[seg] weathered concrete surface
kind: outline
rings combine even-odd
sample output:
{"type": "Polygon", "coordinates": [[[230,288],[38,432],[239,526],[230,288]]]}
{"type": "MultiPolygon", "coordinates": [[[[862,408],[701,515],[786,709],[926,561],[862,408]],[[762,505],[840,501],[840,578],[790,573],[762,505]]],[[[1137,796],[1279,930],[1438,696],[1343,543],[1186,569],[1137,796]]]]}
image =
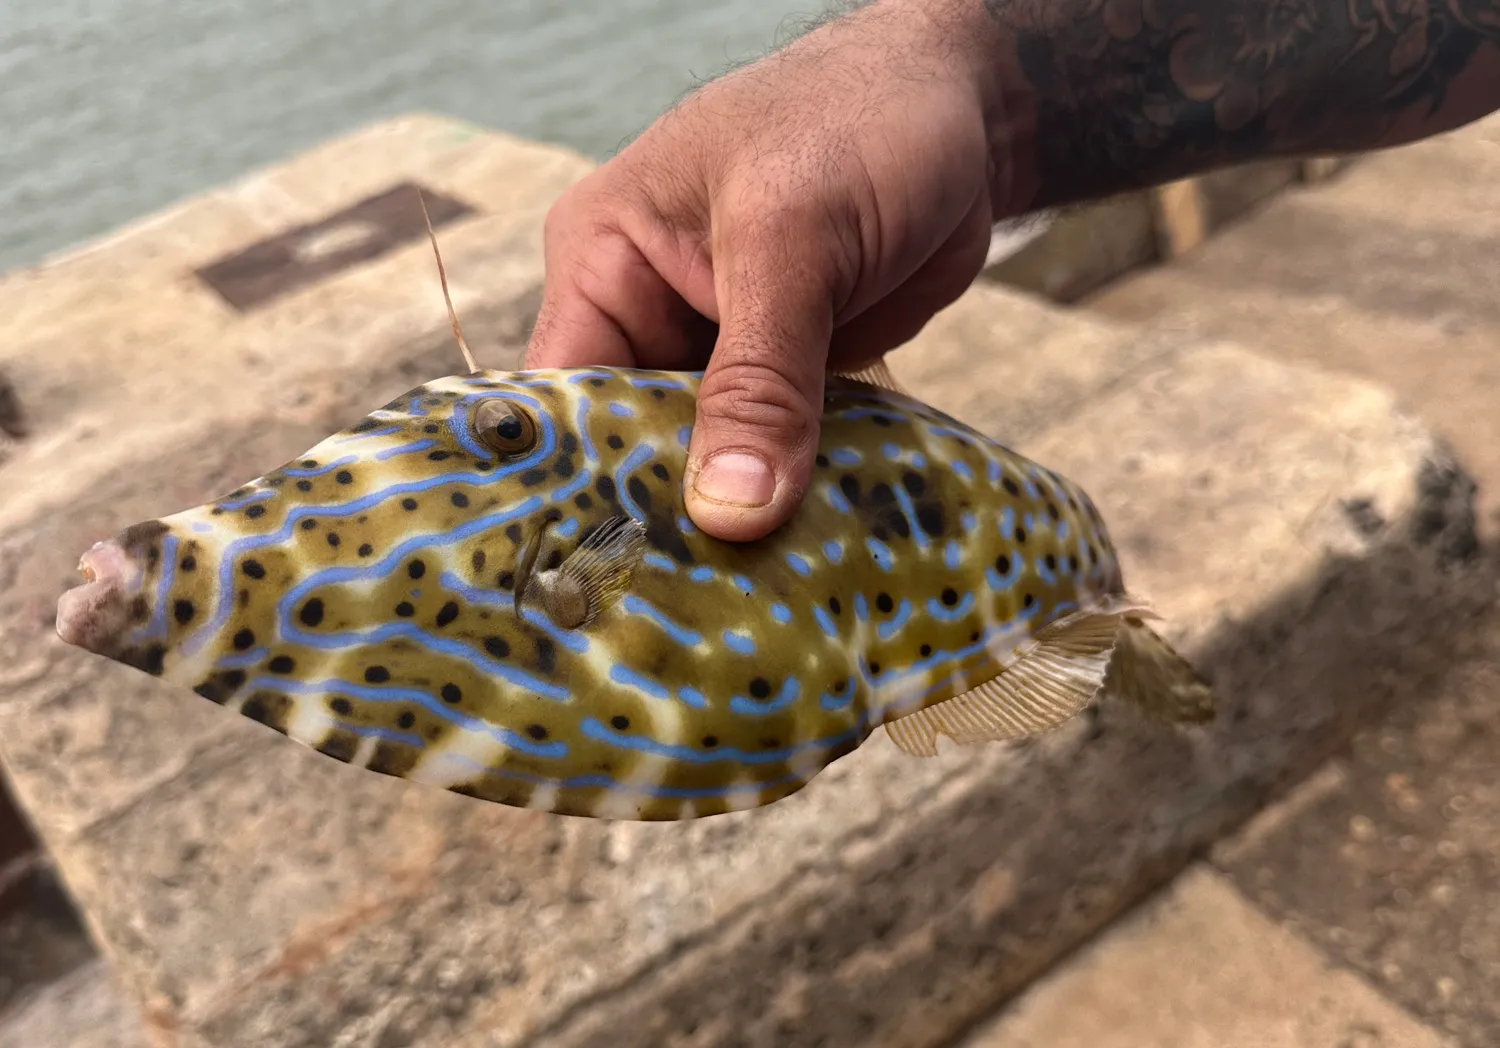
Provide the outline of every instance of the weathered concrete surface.
{"type": "Polygon", "coordinates": [[[101,960],[95,960],[80,967],[0,1018],[0,1048],[149,1048],[138,1011],[129,996],[120,992],[113,975],[101,960]]]}
{"type": "Polygon", "coordinates": [[[1500,116],[1387,153],[1369,155],[1330,181],[1282,194],[1173,265],[1139,271],[1082,303],[1092,313],[1186,335],[1234,340],[1282,359],[1346,371],[1377,381],[1396,391],[1404,404],[1442,432],[1477,475],[1496,478],[1480,488],[1481,514],[1488,523],[1500,510],[1500,351],[1500,250],[1500,116]]]}
{"type": "MultiPolygon", "coordinates": [[[[488,806],[350,769],[130,671],[64,648],[52,637],[51,609],[81,549],[101,533],[231,488],[447,364],[448,336],[425,244],[417,243],[248,315],[233,315],[181,272],[271,230],[271,222],[192,240],[191,206],[141,235],[177,259],[45,347],[51,358],[27,371],[15,356],[20,395],[40,404],[36,433],[0,472],[14,498],[0,512],[0,751],[91,923],[161,1044],[246,1046],[407,1045],[939,1045],[1173,872],[1390,701],[1413,674],[1442,678],[1444,646],[1472,603],[1462,559],[1474,542],[1469,483],[1441,446],[1378,388],[1220,346],[1112,333],[991,288],[976,288],[893,362],[921,393],[1083,481],[1109,516],[1133,582],[1172,616],[1172,632],[1216,679],[1226,715],[1197,737],[1151,731],[1113,710],[1025,748],[985,748],[918,763],[876,738],[794,798],[759,812],[670,826],[604,825],[488,806]],[[178,328],[161,318],[149,345],[109,341],[167,304],[204,315],[178,328]],[[101,344],[140,356],[98,389],[77,383],[101,344]],[[57,465],[103,417],[105,435],[57,465]],[[176,220],[177,242],[150,239],[176,220]]],[[[245,183],[238,196],[256,200],[357,167],[358,186],[319,199],[326,211],[411,176],[479,205],[484,214],[443,232],[444,254],[471,337],[494,359],[518,349],[535,306],[541,209],[582,163],[440,122],[412,120],[374,131],[323,153],[245,183]]],[[[147,267],[131,237],[0,288],[0,299],[88,302],[85,293],[46,288],[147,267]]],[[[320,217],[299,203],[289,222],[320,217]]]]}
{"type": "Polygon", "coordinates": [[[1176,1048],[1449,1048],[1450,1041],[1393,1005],[1355,975],[1331,963],[1321,952],[1259,912],[1222,876],[1200,864],[1184,874],[1167,889],[1074,956],[1065,967],[1034,985],[1000,1017],[974,1032],[959,1048],[1138,1048],[1169,1045],[1176,1048]]]}

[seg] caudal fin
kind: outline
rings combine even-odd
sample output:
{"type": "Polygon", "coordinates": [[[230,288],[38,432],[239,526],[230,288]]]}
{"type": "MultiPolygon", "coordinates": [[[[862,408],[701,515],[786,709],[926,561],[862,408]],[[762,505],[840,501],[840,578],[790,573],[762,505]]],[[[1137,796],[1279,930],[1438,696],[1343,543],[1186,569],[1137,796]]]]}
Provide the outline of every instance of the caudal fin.
{"type": "Polygon", "coordinates": [[[1179,654],[1137,615],[1123,616],[1105,682],[1105,694],[1132,705],[1150,719],[1171,724],[1203,724],[1214,720],[1215,706],[1211,689],[1190,663],[1179,654]]]}

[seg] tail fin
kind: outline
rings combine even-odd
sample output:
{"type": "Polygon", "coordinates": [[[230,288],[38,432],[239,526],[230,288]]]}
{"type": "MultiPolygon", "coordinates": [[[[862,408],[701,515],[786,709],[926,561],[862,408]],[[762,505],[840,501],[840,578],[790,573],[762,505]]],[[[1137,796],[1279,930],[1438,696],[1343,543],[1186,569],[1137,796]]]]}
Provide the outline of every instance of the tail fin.
{"type": "Polygon", "coordinates": [[[1152,720],[1174,724],[1206,724],[1215,717],[1214,699],[1208,684],[1192,666],[1137,615],[1123,617],[1105,682],[1105,692],[1128,703],[1152,720]]]}

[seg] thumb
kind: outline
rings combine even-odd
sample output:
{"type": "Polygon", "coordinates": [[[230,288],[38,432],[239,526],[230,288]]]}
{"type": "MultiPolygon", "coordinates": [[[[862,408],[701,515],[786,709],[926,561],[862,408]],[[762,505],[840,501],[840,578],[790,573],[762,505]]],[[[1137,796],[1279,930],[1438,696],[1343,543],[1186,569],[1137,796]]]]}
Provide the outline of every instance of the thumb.
{"type": "Polygon", "coordinates": [[[716,295],[720,316],[719,336],[701,384],[685,479],[685,503],[695,525],[715,538],[746,542],[765,536],[793,515],[808,485],[818,440],[825,370],[833,327],[833,304],[827,276],[814,265],[791,263],[790,238],[777,237],[726,244],[727,251],[715,259],[716,295]]]}

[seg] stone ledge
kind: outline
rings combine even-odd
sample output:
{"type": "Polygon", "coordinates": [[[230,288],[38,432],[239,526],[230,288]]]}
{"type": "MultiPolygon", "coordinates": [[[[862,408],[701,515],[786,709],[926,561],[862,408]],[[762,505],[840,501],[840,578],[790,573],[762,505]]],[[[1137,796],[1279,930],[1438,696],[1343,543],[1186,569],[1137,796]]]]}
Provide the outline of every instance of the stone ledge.
{"type": "MultiPolygon", "coordinates": [[[[489,806],[347,768],[134,673],[56,644],[49,612],[86,537],[223,490],[430,374],[445,372],[446,328],[424,244],[389,254],[253,314],[216,320],[224,345],[257,345],[260,362],[226,376],[188,355],[204,328],[162,326],[156,368],[182,366],[174,428],[163,432],[160,388],[134,370],[112,384],[111,442],[96,447],[87,485],[18,484],[0,525],[0,749],[76,897],[161,1044],[300,1048],[350,1042],[456,1046],[612,1044],[939,1045],[1176,870],[1395,696],[1414,652],[1440,653],[1448,617],[1464,613],[1461,555],[1473,541],[1472,488],[1442,447],[1376,387],[1267,361],[1233,348],[1088,323],[1001,289],[976,286],[892,362],[917,392],[1085,483],[1110,520],[1134,585],[1156,599],[1189,652],[1216,678],[1226,710],[1222,723],[1199,738],[1150,732],[1113,713],[1016,750],[993,747],[914,762],[877,737],[794,798],[758,812],[665,826],[584,822],[489,806]]],[[[533,163],[545,151],[492,135],[467,139],[470,189],[443,180],[454,154],[416,161],[398,129],[359,139],[386,143],[390,180],[370,153],[358,187],[287,219],[301,224],[399,178],[419,178],[473,201],[479,190],[535,203],[501,228],[470,219],[443,238],[465,321],[487,316],[497,355],[523,340],[541,270],[532,223],[577,167],[533,163]]],[[[49,454],[81,421],[45,412],[26,468],[46,478],[49,454]]],[[[115,331],[109,312],[72,319],[81,336],[115,331]]],[[[91,267],[137,250],[128,236],[86,257],[91,267]]],[[[172,269],[134,291],[140,303],[162,302],[172,269]]],[[[260,229],[197,252],[210,258],[276,230],[260,229]]],[[[264,175],[293,197],[300,183],[284,169],[264,175]]],[[[96,278],[58,265],[53,275],[82,288],[96,278]]]]}

